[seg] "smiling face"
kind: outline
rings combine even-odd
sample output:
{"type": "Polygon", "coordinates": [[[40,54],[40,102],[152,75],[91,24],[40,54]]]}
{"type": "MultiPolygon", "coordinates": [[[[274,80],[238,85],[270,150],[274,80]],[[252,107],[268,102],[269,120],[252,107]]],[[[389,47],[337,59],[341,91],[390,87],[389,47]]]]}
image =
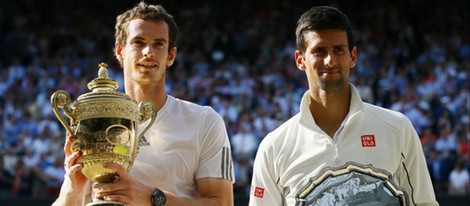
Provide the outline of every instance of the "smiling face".
{"type": "Polygon", "coordinates": [[[136,83],[143,86],[149,86],[157,84],[164,86],[166,69],[172,65],[175,59],[176,53],[176,47],[169,49],[169,29],[167,23],[161,21],[137,19],[133,19],[128,23],[126,45],[122,45],[116,42],[116,55],[124,70],[125,84],[136,83]]]}
{"type": "Polygon", "coordinates": [[[348,83],[349,75],[351,70],[356,64],[356,50],[355,46],[350,52],[348,48],[348,41],[346,32],[338,29],[325,29],[325,30],[305,32],[304,36],[306,45],[307,46],[304,52],[298,51],[295,52],[296,63],[299,69],[306,72],[310,90],[322,90],[328,92],[336,91],[344,89],[348,83]]]}

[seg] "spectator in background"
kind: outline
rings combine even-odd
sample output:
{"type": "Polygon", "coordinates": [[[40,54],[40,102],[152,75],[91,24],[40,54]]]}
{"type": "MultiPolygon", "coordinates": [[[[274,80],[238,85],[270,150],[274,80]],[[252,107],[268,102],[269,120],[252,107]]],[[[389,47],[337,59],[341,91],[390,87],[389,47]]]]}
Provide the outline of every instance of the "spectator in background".
{"type": "Polygon", "coordinates": [[[461,160],[456,163],[454,168],[451,172],[449,178],[449,194],[452,195],[466,195],[470,194],[470,180],[469,171],[464,168],[464,161],[461,160]]]}
{"type": "Polygon", "coordinates": [[[428,127],[424,128],[423,132],[420,136],[421,143],[423,148],[423,151],[426,156],[426,159],[430,158],[431,150],[435,149],[434,148],[437,137],[433,132],[432,127],[428,127]]]}
{"type": "Polygon", "coordinates": [[[6,169],[5,169],[3,161],[3,156],[0,156],[0,198],[6,198],[11,197],[12,188],[13,184],[13,175],[6,169]]]}
{"type": "Polygon", "coordinates": [[[231,143],[233,147],[233,156],[242,156],[253,158],[258,147],[259,139],[254,132],[252,124],[252,121],[250,121],[248,113],[244,113],[240,118],[238,126],[237,132],[232,135],[231,139],[231,143]]]}
{"type": "Polygon", "coordinates": [[[51,196],[52,197],[57,197],[59,194],[61,185],[64,179],[65,172],[63,162],[64,164],[64,158],[61,156],[55,156],[54,163],[51,165],[47,166],[44,170],[43,174],[45,178],[44,180],[46,184],[47,192],[47,194],[51,196]]]}
{"type": "Polygon", "coordinates": [[[235,156],[234,163],[235,177],[236,181],[234,184],[234,198],[235,200],[242,199],[248,199],[250,190],[250,184],[252,173],[252,165],[251,161],[252,157],[242,154],[238,154],[240,155],[235,156]]]}
{"type": "Polygon", "coordinates": [[[35,155],[32,149],[32,148],[27,147],[24,152],[24,155],[22,156],[22,160],[26,167],[35,167],[39,165],[40,161],[40,155],[35,155]]]}
{"type": "Polygon", "coordinates": [[[11,113],[7,115],[7,120],[5,121],[4,122],[3,136],[6,137],[6,140],[8,144],[14,147],[15,147],[18,140],[18,137],[22,130],[18,121],[18,118],[13,114],[11,113]]]}
{"type": "Polygon", "coordinates": [[[270,108],[266,108],[261,105],[258,105],[255,110],[255,113],[253,119],[253,124],[255,133],[258,137],[262,137],[270,131],[271,131],[279,125],[278,121],[277,121],[266,113],[269,112],[270,108]]]}
{"type": "Polygon", "coordinates": [[[15,165],[17,165],[17,162],[21,159],[18,155],[14,147],[8,146],[7,146],[3,152],[3,156],[2,154],[3,160],[2,158],[4,169],[7,170],[9,173],[14,174],[15,174],[15,165]]]}
{"type": "Polygon", "coordinates": [[[257,137],[253,132],[252,126],[250,125],[244,125],[246,126],[241,126],[237,131],[231,138],[231,143],[233,146],[233,152],[234,156],[239,156],[237,155],[244,156],[253,157],[258,147],[259,141],[257,137]]]}
{"type": "Polygon", "coordinates": [[[38,134],[39,136],[35,138],[32,142],[32,146],[34,154],[40,156],[45,153],[49,151],[49,147],[51,146],[52,133],[50,132],[49,127],[44,127],[44,131],[43,129],[42,132],[38,134]]]}
{"type": "Polygon", "coordinates": [[[48,114],[47,115],[47,116],[38,122],[38,134],[42,136],[42,135],[46,135],[46,137],[59,136],[62,134],[61,128],[56,120],[55,120],[53,115],[52,112],[48,114]]]}
{"type": "Polygon", "coordinates": [[[449,154],[444,155],[440,155],[442,156],[440,162],[441,160],[440,166],[441,186],[442,192],[443,192],[447,193],[449,189],[450,174],[454,168],[457,161],[458,160],[457,151],[453,150],[448,153],[449,154]]]}
{"type": "Polygon", "coordinates": [[[14,198],[18,198],[31,197],[32,195],[32,186],[34,175],[33,177],[33,172],[30,167],[25,166],[22,160],[20,160],[16,163],[14,171],[14,178],[12,188],[12,195],[14,198]]]}
{"type": "Polygon", "coordinates": [[[434,148],[435,149],[440,153],[443,158],[450,156],[451,151],[457,151],[457,140],[455,134],[452,133],[452,128],[448,126],[444,126],[440,128],[440,133],[438,138],[435,143],[434,148]]]}
{"type": "Polygon", "coordinates": [[[429,154],[429,156],[427,159],[427,164],[428,170],[430,174],[430,177],[433,183],[433,187],[435,191],[442,191],[444,187],[443,185],[443,181],[441,175],[441,165],[442,159],[440,154],[439,151],[432,149],[429,154]]]}

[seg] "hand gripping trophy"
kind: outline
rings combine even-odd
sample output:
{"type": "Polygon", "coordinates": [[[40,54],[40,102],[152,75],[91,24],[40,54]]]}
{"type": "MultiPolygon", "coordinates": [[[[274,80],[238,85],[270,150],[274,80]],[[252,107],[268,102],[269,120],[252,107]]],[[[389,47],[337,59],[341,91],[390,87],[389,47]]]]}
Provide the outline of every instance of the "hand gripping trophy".
{"type": "MultiPolygon", "coordinates": [[[[101,63],[99,67],[98,77],[88,83],[88,88],[92,91],[78,97],[77,101],[71,103],[70,95],[66,91],[60,90],[56,91],[51,97],[52,108],[54,113],[60,122],[72,136],[72,150],[76,151],[80,150],[83,153],[78,162],[83,164],[82,173],[94,184],[113,182],[118,178],[117,174],[112,170],[102,167],[103,163],[112,162],[122,165],[125,169],[129,170],[139,150],[139,142],[144,133],[148,130],[155,120],[157,111],[155,105],[150,101],[144,101],[139,104],[124,93],[116,91],[119,86],[118,82],[108,77],[107,64],[101,63]],[[138,125],[148,122],[139,134],[138,130],[138,125]],[[70,125],[65,119],[59,109],[63,109],[64,114],[70,119],[70,125]]],[[[101,200],[94,201],[86,206],[124,206],[124,204],[118,202],[101,200]]]]}

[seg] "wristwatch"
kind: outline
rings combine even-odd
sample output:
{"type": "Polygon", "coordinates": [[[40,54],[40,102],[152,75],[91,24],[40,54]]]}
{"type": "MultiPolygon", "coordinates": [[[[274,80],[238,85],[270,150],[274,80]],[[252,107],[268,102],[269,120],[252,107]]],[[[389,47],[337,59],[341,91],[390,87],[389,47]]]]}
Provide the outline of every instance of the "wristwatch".
{"type": "Polygon", "coordinates": [[[155,190],[151,197],[151,202],[152,206],[164,206],[166,202],[166,199],[165,194],[160,190],[161,189],[155,188],[155,190]]]}

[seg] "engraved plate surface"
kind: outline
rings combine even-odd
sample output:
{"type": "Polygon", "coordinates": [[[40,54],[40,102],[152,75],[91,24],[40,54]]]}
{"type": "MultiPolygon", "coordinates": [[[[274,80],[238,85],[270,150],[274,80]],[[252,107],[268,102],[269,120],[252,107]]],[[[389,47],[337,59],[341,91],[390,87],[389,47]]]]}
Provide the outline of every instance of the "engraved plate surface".
{"type": "Polygon", "coordinates": [[[325,205],[364,206],[377,206],[381,205],[394,206],[404,206],[408,205],[408,196],[404,189],[401,188],[392,182],[391,176],[387,171],[375,168],[369,165],[364,165],[351,162],[340,168],[333,168],[329,167],[324,169],[318,176],[311,178],[309,184],[296,196],[296,206],[321,206],[325,205]]]}

